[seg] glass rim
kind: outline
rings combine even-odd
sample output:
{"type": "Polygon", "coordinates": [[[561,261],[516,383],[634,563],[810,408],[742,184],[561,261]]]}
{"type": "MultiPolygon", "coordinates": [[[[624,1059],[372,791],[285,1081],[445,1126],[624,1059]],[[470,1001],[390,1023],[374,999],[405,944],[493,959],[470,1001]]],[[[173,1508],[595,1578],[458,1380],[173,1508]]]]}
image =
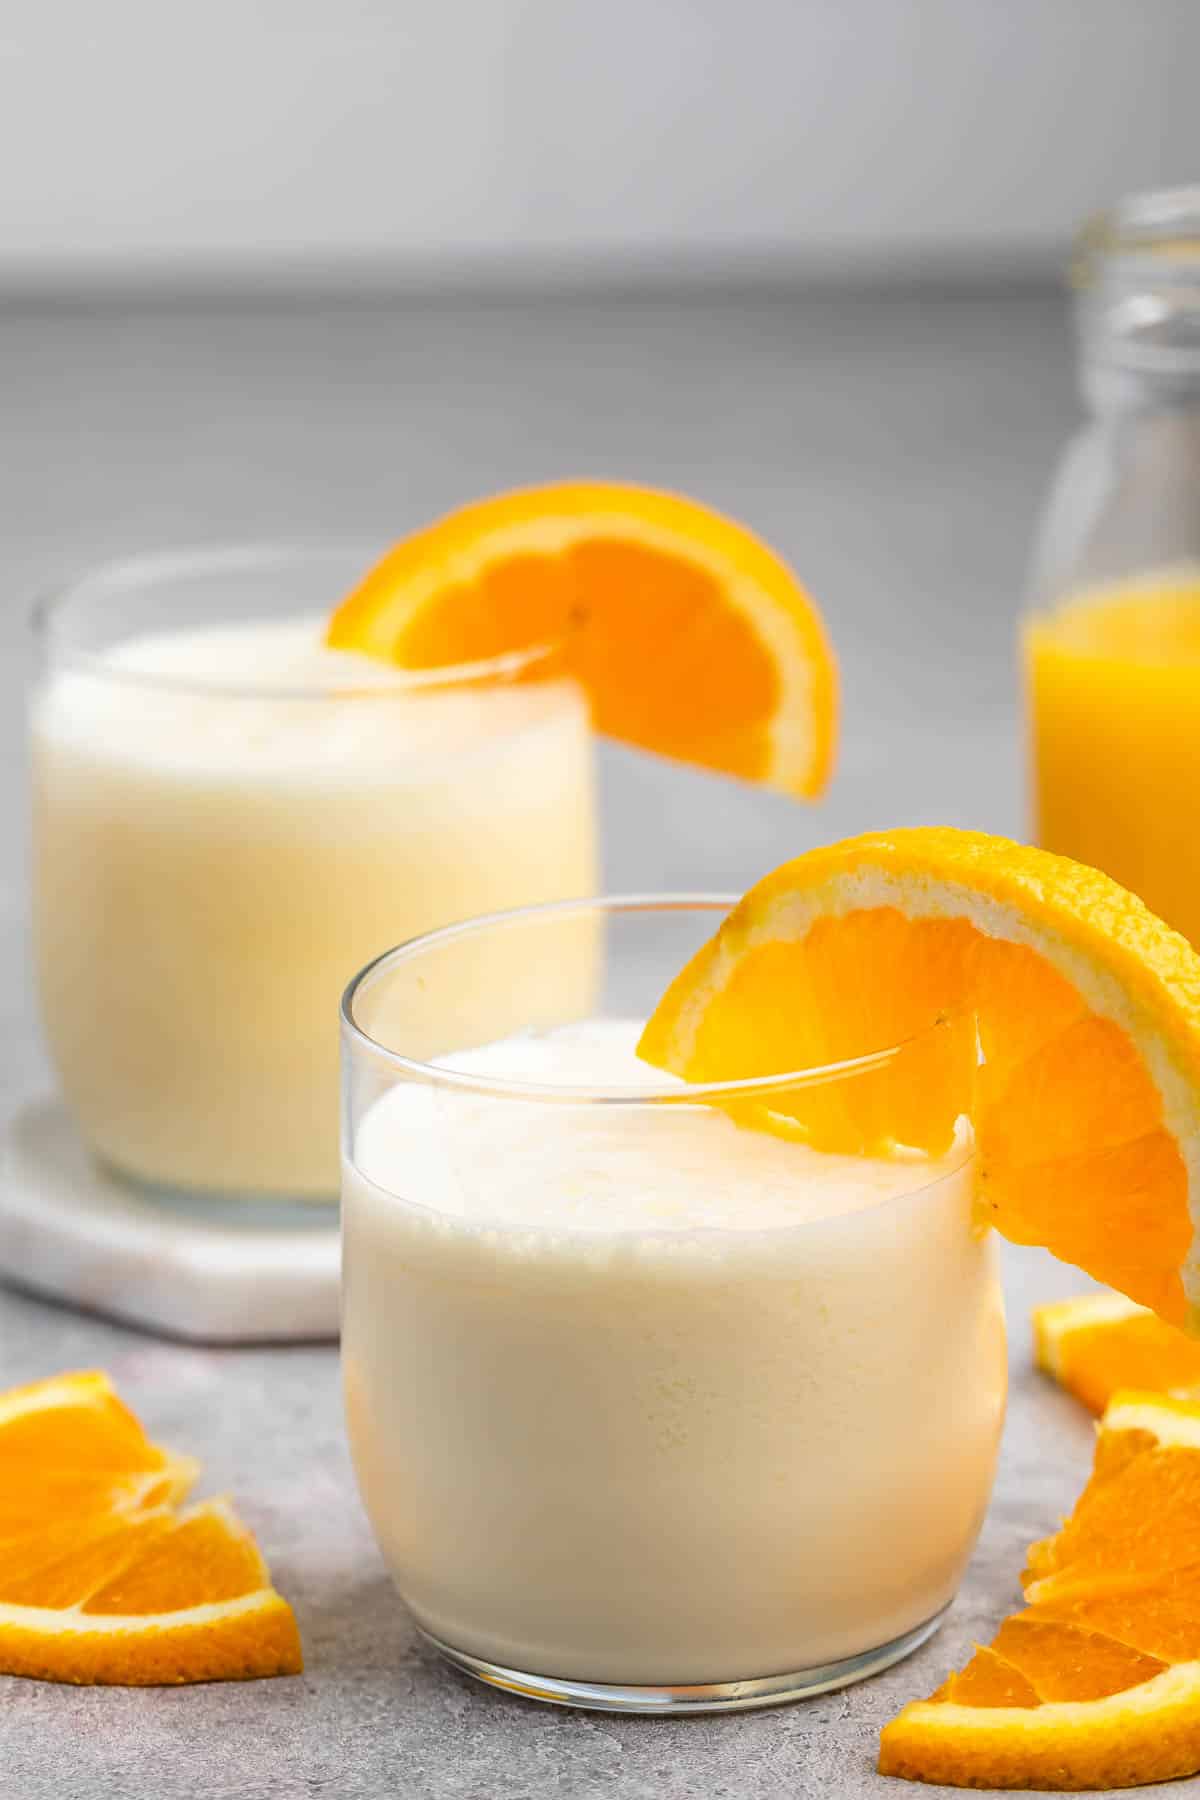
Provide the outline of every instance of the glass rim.
{"type": "MultiPolygon", "coordinates": [[[[290,540],[231,540],[144,550],[104,560],[35,591],[28,613],[28,627],[35,643],[60,668],[138,689],[236,699],[323,700],[374,699],[512,681],[555,656],[560,644],[540,644],[472,661],[408,670],[378,661],[388,678],[359,683],[351,673],[342,681],[233,682],[127,668],[114,664],[108,651],[85,650],[55,641],[54,632],[64,614],[96,588],[98,597],[145,590],[157,581],[177,581],[192,575],[231,576],[340,557],[361,556],[364,571],[380,558],[379,543],[351,538],[328,537],[290,540]]],[[[330,613],[345,594],[339,592],[331,598],[330,613]]]]}
{"type": "Polygon", "coordinates": [[[496,1098],[537,1103],[631,1108],[704,1104],[727,1099],[745,1099],[838,1082],[885,1069],[913,1045],[953,1022],[949,1013],[908,1038],[855,1057],[766,1076],[693,1083],[665,1077],[661,1086],[571,1085],[482,1076],[409,1057],[374,1038],[355,1018],[355,1003],[366,988],[398,966],[442,946],[505,927],[583,913],[599,913],[614,917],[639,913],[711,913],[726,916],[741,902],[741,894],[692,891],[603,895],[547,902],[490,912],[419,934],[381,953],[362,968],[344,988],[339,1009],[344,1047],[381,1061],[395,1072],[429,1086],[496,1098]]]}

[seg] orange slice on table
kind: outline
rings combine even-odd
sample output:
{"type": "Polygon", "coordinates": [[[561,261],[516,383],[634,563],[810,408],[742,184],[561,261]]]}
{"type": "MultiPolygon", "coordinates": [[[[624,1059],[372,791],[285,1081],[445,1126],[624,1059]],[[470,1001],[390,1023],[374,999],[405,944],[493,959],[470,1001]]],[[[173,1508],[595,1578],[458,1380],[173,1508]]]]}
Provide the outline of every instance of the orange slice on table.
{"type": "Polygon", "coordinates": [[[1117,1390],[1127,1388],[1200,1398],[1200,1343],[1119,1293],[1095,1293],[1037,1307],[1033,1313],[1035,1362],[1039,1367],[1096,1414],[1102,1413],[1117,1390]]]}
{"type": "Polygon", "coordinates": [[[586,688],[598,731],[641,748],[812,798],[825,787],[835,754],[837,670],[819,613],[788,567],[751,531],[690,499],[629,485],[579,481],[514,492],[470,504],[398,543],[343,602],[328,625],[327,643],[416,670],[476,663],[524,650],[551,649],[555,654],[531,670],[565,669],[586,688]]]}
{"type": "Polygon", "coordinates": [[[177,1510],[199,1473],[196,1462],[153,1445],[101,1372],[66,1374],[0,1394],[0,1673],[69,1682],[146,1685],[295,1673],[303,1667],[299,1638],[292,1610],[275,1590],[254,1540],[225,1500],[214,1499],[177,1510]]]}
{"type": "Polygon", "coordinates": [[[1069,1790],[1133,1786],[1200,1772],[1200,1404],[1126,1391],[1111,1403],[1102,1422],[1093,1473],[1073,1513],[1056,1536],[1031,1547],[1025,1585],[1026,1608],[1005,1620],[994,1640],[927,1700],[910,1704],[882,1731],[879,1768],[885,1774],[953,1786],[1069,1790]]]}
{"type": "Polygon", "coordinates": [[[719,1080],[783,1073],[911,1043],[876,1076],[739,1106],[745,1122],[806,1137],[818,1148],[884,1155],[902,1145],[934,1153],[947,1148],[958,1114],[971,1112],[977,1139],[981,1213],[1012,1241],[1043,1246],[1181,1326],[1195,1320],[1200,1291],[1194,1228],[1200,1209],[1200,956],[1109,877],[1052,854],[972,832],[920,828],[863,836],[800,857],[757,884],[674,982],[644,1030],[642,1056],[690,1080],[719,1080]],[[983,1067],[976,1070],[975,1021],[983,1067]]]}

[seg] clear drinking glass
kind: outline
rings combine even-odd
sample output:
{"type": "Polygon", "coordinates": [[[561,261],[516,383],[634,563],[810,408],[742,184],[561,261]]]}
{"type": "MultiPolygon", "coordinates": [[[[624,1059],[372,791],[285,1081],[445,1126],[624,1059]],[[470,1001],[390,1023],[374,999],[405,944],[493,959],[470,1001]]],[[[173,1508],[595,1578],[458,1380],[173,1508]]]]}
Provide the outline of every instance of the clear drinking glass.
{"type": "Polygon", "coordinates": [[[1192,822],[1200,781],[1200,186],[1134,196],[1084,228],[1075,265],[1081,382],[1090,420],[1063,454],[1035,554],[1023,640],[1037,838],[1047,847],[1106,870],[1200,943],[1200,839],[1192,822]]]}
{"type": "Polygon", "coordinates": [[[336,999],[357,966],[399,938],[487,908],[589,892],[595,887],[594,755],[584,695],[532,655],[418,676],[320,648],[322,622],[376,554],[369,546],[242,548],[150,556],[99,570],[44,603],[37,620],[44,665],[32,706],[35,929],[43,1022],[67,1104],[86,1143],[103,1164],[159,1194],[203,1200],[336,1200],[338,1183],[336,999]]]}
{"type": "Polygon", "coordinates": [[[925,1641],[952,1598],[982,1522],[993,1474],[1005,1392],[1003,1313],[989,1242],[974,1218],[974,1160],[968,1134],[940,1163],[827,1156],[788,1137],[735,1125],[725,1107],[876,1104],[894,1082],[912,1079],[943,1031],[974,1059],[974,1021],[959,1021],[853,1062],[739,1083],[686,1087],[632,1057],[638,1027],[679,968],[721,922],[728,899],[684,896],[601,900],[524,909],[441,930],[384,955],[352,983],[343,1002],[343,1366],[349,1437],[361,1492],[388,1567],[421,1632],[447,1659],[488,1682],[538,1699],[641,1712],[718,1710],[776,1703],[872,1674],[925,1641]]]}

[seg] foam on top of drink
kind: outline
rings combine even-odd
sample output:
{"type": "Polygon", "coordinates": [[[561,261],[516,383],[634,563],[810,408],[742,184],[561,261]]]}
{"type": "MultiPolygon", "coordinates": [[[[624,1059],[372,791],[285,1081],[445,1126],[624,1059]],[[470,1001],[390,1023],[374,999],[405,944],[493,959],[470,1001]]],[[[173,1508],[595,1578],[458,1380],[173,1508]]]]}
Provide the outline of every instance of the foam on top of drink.
{"type": "MultiPolygon", "coordinates": [[[[398,758],[475,750],[556,717],[573,696],[565,683],[406,684],[401,672],[368,656],[330,648],[322,642],[324,620],[316,616],[287,619],[250,619],[194,629],[140,635],[118,643],[83,665],[68,665],[53,674],[35,709],[35,729],[58,746],[114,761],[140,762],[152,755],[157,773],[187,775],[253,770],[286,775],[319,767],[326,776],[380,759],[395,778],[398,758]]],[[[426,760],[419,774],[427,781],[432,771],[426,760]]]]}
{"type": "Polygon", "coordinates": [[[311,690],[326,691],[345,686],[395,686],[398,671],[364,654],[329,648],[322,640],[324,621],[316,615],[290,618],[229,621],[194,629],[149,633],[116,644],[103,654],[104,666],[112,671],[168,682],[208,684],[225,689],[311,690]]]}
{"type": "MultiPolygon", "coordinates": [[[[377,1188],[450,1219],[484,1226],[590,1234],[775,1230],[856,1213],[937,1180],[962,1166],[966,1145],[960,1144],[940,1163],[914,1158],[882,1160],[823,1154],[788,1139],[736,1126],[725,1113],[704,1105],[628,1107],[520,1100],[421,1084],[399,1086],[382,1096],[359,1123],[355,1159],[358,1171],[377,1188]]],[[[682,1084],[641,1062],[635,1052],[641,1025],[628,1019],[600,1018],[509,1039],[448,1057],[442,1066],[480,1077],[570,1087],[660,1090],[682,1084]]]]}

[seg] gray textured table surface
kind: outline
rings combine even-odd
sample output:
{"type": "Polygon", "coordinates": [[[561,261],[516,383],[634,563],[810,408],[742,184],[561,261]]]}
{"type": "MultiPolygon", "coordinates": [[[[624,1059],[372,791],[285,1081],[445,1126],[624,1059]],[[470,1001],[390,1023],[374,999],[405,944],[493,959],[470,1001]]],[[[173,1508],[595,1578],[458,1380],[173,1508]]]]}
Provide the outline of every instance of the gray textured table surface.
{"type": "MultiPolygon", "coordinates": [[[[1002,295],[736,295],[596,301],[114,308],[0,309],[0,573],[0,780],[8,819],[20,819],[24,608],[30,591],[93,559],[157,543],[352,531],[387,536],[476,491],[578,470],[680,485],[744,515],[794,557],[828,611],[846,672],[845,751],[831,798],[816,812],[617,752],[604,757],[608,876],[615,885],[740,885],[803,845],[871,825],[936,820],[1020,832],[1022,811],[1012,627],[1033,514],[1074,411],[1069,347],[1057,296],[1017,291],[1002,295]]],[[[329,1349],[208,1352],[166,1344],[0,1291],[0,1380],[6,1385],[72,1366],[104,1364],[155,1432],[204,1458],[207,1490],[233,1490],[300,1616],[309,1666],[300,1680],[167,1691],[79,1691],[0,1680],[1,1800],[298,1800],[302,1796],[452,1800],[775,1800],[906,1791],[872,1774],[876,1728],[904,1699],[927,1690],[1013,1602],[1023,1546],[1067,1509],[1090,1461],[1090,1422],[1029,1371],[1028,1304],[1083,1285],[1036,1253],[1008,1254],[1014,1386],[999,1483],[977,1555],[950,1622],[920,1655],[871,1683],[779,1712],[679,1723],[568,1715],[482,1692],[421,1654],[390,1591],[355,1497],[341,1432],[336,1357],[329,1349]]],[[[45,1078],[26,969],[24,870],[16,847],[0,863],[0,950],[6,958],[0,1079],[6,1105],[45,1078]]]]}

